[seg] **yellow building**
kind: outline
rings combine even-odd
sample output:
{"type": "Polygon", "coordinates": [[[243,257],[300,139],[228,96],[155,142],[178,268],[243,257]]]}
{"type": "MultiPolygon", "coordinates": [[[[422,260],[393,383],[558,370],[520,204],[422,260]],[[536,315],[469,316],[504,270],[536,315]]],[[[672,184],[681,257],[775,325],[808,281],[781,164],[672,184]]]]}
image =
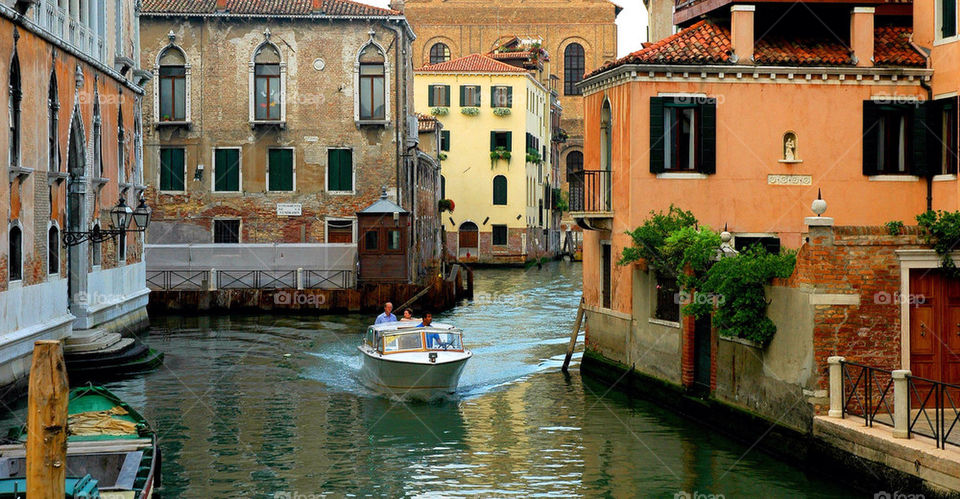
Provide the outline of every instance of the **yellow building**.
{"type": "Polygon", "coordinates": [[[453,201],[455,210],[443,214],[448,256],[459,261],[498,264],[522,263],[536,258],[552,256],[550,240],[559,237],[555,227],[551,227],[550,142],[550,93],[530,71],[494,59],[481,53],[423,67],[415,72],[415,108],[419,113],[436,115],[442,122],[442,197],[453,201]]]}

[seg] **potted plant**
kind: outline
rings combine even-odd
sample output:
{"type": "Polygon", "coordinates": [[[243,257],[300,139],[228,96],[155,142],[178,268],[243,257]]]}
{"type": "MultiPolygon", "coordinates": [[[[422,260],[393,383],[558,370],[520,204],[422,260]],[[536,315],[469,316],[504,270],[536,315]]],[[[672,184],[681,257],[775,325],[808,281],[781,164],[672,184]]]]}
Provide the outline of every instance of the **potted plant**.
{"type": "Polygon", "coordinates": [[[526,156],[526,160],[527,162],[539,165],[542,164],[542,159],[540,153],[536,149],[532,148],[528,148],[526,156]]]}
{"type": "Polygon", "coordinates": [[[478,112],[480,111],[478,107],[462,107],[460,112],[464,115],[471,116],[476,116],[480,113],[478,112]]]}
{"type": "Polygon", "coordinates": [[[444,116],[448,114],[450,110],[446,107],[433,107],[435,108],[431,108],[431,114],[435,116],[444,116]]]}
{"type": "Polygon", "coordinates": [[[509,164],[511,157],[511,152],[502,146],[499,146],[490,152],[491,164],[492,168],[494,166],[497,160],[502,159],[506,160],[509,164]]]}
{"type": "Polygon", "coordinates": [[[440,199],[438,202],[438,208],[441,213],[448,211],[453,212],[455,208],[455,203],[450,199],[440,199]]]}
{"type": "Polygon", "coordinates": [[[497,107],[493,109],[493,114],[497,116],[502,117],[507,116],[511,114],[511,109],[506,107],[497,107]]]}

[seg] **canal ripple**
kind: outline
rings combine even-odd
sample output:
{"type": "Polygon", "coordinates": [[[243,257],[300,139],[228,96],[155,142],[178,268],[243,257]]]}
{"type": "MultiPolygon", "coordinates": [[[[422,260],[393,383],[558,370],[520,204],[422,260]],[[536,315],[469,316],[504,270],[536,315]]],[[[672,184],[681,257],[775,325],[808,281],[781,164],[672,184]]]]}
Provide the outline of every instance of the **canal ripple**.
{"type": "MultiPolygon", "coordinates": [[[[460,393],[454,400],[430,404],[397,402],[374,395],[358,384],[358,334],[373,317],[354,315],[335,317],[255,315],[184,317],[153,317],[147,343],[167,354],[164,367],[157,372],[107,385],[153,421],[162,436],[164,497],[212,497],[425,496],[555,497],[559,496],[672,497],[679,492],[744,497],[848,497],[856,493],[837,483],[810,475],[714,433],[647,402],[637,400],[580,377],[576,370],[567,376],[559,371],[579,297],[580,265],[559,262],[532,269],[493,269],[476,271],[476,300],[437,317],[465,328],[465,341],[475,354],[463,374],[460,393]]],[[[6,428],[22,418],[22,406],[0,421],[6,428]]]]}

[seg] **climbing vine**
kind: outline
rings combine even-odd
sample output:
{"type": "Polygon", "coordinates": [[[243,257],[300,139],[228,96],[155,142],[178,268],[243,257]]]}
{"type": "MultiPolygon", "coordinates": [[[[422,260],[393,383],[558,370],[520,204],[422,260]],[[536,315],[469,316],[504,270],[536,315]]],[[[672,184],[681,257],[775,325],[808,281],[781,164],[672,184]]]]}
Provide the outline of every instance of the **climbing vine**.
{"type": "Polygon", "coordinates": [[[917,216],[916,219],[921,230],[921,236],[926,244],[931,244],[941,260],[940,266],[954,277],[960,277],[960,271],[953,262],[952,253],[960,244],[960,211],[949,212],[941,210],[937,211],[930,210],[917,216]]]}

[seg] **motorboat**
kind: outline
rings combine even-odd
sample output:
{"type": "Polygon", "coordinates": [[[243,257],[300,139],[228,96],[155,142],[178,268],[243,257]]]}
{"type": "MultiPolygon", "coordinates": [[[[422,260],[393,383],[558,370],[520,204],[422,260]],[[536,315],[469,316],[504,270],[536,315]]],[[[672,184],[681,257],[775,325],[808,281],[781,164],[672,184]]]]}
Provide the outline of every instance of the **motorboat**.
{"type": "Polygon", "coordinates": [[[396,321],[369,326],[363,336],[359,349],[362,355],[361,380],[370,388],[392,398],[429,400],[455,393],[461,375],[467,362],[473,353],[463,347],[462,330],[448,324],[434,323],[427,326],[422,326],[412,321],[396,321]]]}

